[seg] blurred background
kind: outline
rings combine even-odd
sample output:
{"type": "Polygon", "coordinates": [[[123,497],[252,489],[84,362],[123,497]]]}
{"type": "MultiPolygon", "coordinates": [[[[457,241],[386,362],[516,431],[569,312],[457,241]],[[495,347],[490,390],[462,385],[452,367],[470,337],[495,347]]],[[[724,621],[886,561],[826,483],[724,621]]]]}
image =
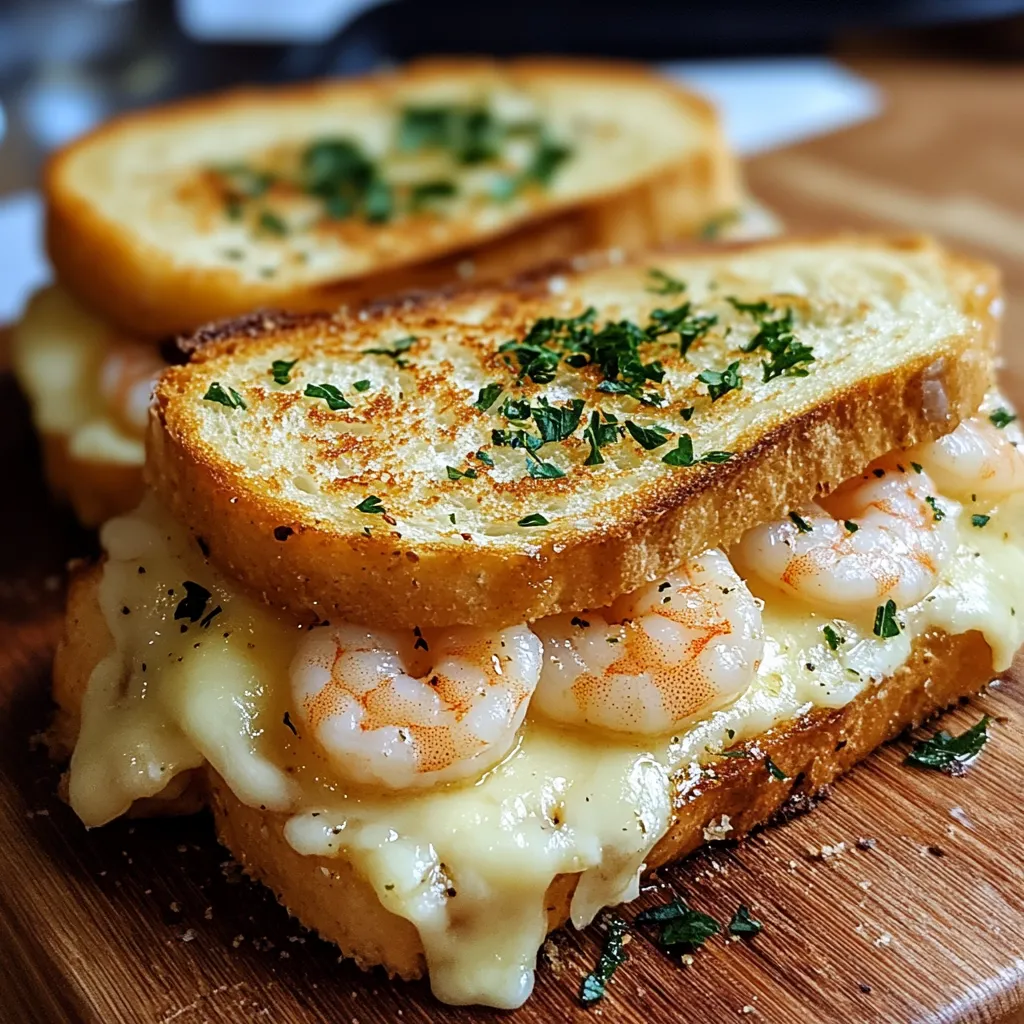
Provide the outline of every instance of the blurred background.
{"type": "Polygon", "coordinates": [[[952,241],[1024,259],[1024,162],[1024,0],[837,0],[832,3],[719,0],[701,5],[670,0],[518,0],[514,3],[450,0],[0,0],[0,322],[16,315],[26,293],[47,274],[39,243],[39,205],[34,190],[45,154],[119,111],[244,82],[280,82],[365,71],[429,53],[567,53],[649,60],[708,94],[721,106],[732,144],[747,158],[751,188],[796,228],[823,228],[833,223],[896,223],[949,235],[952,241]],[[760,156],[822,137],[834,139],[822,149],[798,149],[771,163],[760,156]],[[852,125],[875,124],[868,135],[850,134],[852,125]]]}

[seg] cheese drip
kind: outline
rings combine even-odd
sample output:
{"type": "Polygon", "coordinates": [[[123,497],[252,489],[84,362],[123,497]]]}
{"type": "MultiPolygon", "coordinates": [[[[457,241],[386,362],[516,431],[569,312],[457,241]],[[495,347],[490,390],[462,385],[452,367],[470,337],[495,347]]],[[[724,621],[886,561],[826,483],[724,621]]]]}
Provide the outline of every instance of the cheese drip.
{"type": "Polygon", "coordinates": [[[520,1006],[532,990],[537,952],[547,931],[545,892],[557,875],[579,875],[571,907],[572,923],[583,927],[602,907],[635,898],[645,859],[671,822],[671,778],[682,779],[684,793],[698,786],[706,759],[816,707],[841,707],[906,661],[914,638],[937,628],[954,636],[977,628],[992,648],[995,671],[1005,669],[1024,638],[1024,500],[1019,496],[996,508],[968,507],[960,520],[958,551],[936,590],[918,605],[900,611],[907,628],[891,640],[872,636],[870,624],[831,620],[774,594],[763,593],[766,652],[755,681],[739,701],[673,736],[643,739],[567,730],[531,714],[516,749],[476,783],[394,795],[352,786],[337,778],[309,740],[288,728],[288,665],[301,631],[300,623],[254,602],[209,564],[199,545],[149,497],[135,513],[108,523],[101,535],[107,554],[99,598],[114,648],[94,671],[82,706],[82,733],[71,764],[71,804],[87,826],[99,825],[124,812],[136,798],[155,795],[179,772],[208,760],[244,804],[286,812],[285,838],[301,854],[346,857],[372,887],[384,908],[416,925],[424,947],[434,992],[443,1002],[520,1006]],[[834,652],[822,631],[831,623],[847,640],[834,652]],[[972,526],[971,513],[990,515],[984,529],[972,526]],[[188,581],[199,598],[182,610],[188,581]]]}

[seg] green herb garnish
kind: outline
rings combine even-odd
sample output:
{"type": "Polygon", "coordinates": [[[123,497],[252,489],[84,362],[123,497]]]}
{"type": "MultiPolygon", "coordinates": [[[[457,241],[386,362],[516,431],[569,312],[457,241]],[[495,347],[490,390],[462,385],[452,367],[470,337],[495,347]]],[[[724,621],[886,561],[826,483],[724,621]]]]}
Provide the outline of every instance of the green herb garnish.
{"type": "Polygon", "coordinates": [[[237,408],[246,409],[246,404],[239,393],[233,388],[229,387],[226,389],[217,381],[211,383],[207,391],[203,396],[204,400],[218,403],[232,409],[237,408]]]}
{"type": "Polygon", "coordinates": [[[827,624],[821,628],[830,649],[834,651],[838,650],[839,646],[847,641],[831,625],[827,624]]]}
{"type": "Polygon", "coordinates": [[[716,401],[732,390],[738,390],[742,388],[742,377],[738,371],[740,365],[739,361],[734,361],[724,371],[705,370],[697,375],[697,380],[707,385],[712,402],[716,401]]]}
{"type": "Polygon", "coordinates": [[[290,372],[298,360],[287,361],[285,360],[274,360],[270,370],[274,383],[281,385],[287,385],[290,381],[290,372]]]}
{"type": "Polygon", "coordinates": [[[685,357],[693,343],[703,337],[717,322],[717,315],[692,315],[691,304],[687,302],[676,308],[668,310],[659,308],[652,311],[646,333],[653,339],[665,334],[676,333],[680,339],[680,355],[685,357]]]}
{"type": "Polygon", "coordinates": [[[541,461],[538,457],[528,450],[526,453],[527,459],[526,463],[528,472],[530,476],[535,478],[554,479],[560,478],[565,476],[564,472],[552,463],[541,461]]]}
{"type": "Polygon", "coordinates": [[[501,394],[503,387],[500,383],[491,383],[480,389],[474,407],[485,413],[494,403],[501,394]]]}
{"type": "Polygon", "coordinates": [[[475,479],[478,475],[476,470],[471,468],[467,470],[463,471],[451,466],[447,466],[446,471],[448,479],[453,481],[465,478],[475,479]]]}
{"type": "Polygon", "coordinates": [[[915,462],[911,462],[911,466],[916,473],[919,474],[923,473],[923,468],[921,464],[915,462]]]}
{"type": "Polygon", "coordinates": [[[370,388],[372,384],[371,380],[365,379],[354,382],[352,386],[358,392],[364,392],[370,388]]]}
{"type": "Polygon", "coordinates": [[[972,527],[981,528],[986,526],[991,517],[987,515],[979,514],[973,514],[971,518],[972,527]]]}
{"type": "Polygon", "coordinates": [[[766,755],[764,759],[764,765],[770,776],[773,780],[781,782],[789,780],[789,776],[778,767],[770,757],[766,755]]]}
{"type": "Polygon", "coordinates": [[[603,998],[608,983],[616,970],[627,958],[624,941],[628,931],[628,927],[625,921],[617,915],[606,916],[607,930],[602,950],[594,970],[582,980],[579,995],[580,1000],[584,1006],[589,1006],[603,998]]]}
{"type": "Polygon", "coordinates": [[[531,412],[541,437],[545,443],[565,440],[575,431],[581,419],[584,403],[581,399],[575,399],[560,407],[550,405],[546,399],[541,397],[538,405],[531,410],[527,402],[527,409],[531,412]]]}
{"type": "Polygon", "coordinates": [[[475,453],[475,457],[486,466],[493,468],[494,466],[494,461],[486,451],[480,450],[475,453]]]}
{"type": "Polygon", "coordinates": [[[317,398],[325,400],[332,411],[346,410],[354,407],[346,400],[337,386],[329,383],[321,384],[308,384],[303,393],[305,397],[317,398]]]}
{"type": "Polygon", "coordinates": [[[584,464],[588,466],[601,464],[605,461],[600,451],[601,447],[615,443],[619,438],[621,429],[618,425],[617,418],[604,413],[604,423],[601,419],[602,414],[595,410],[591,415],[589,424],[584,432],[584,437],[592,448],[584,464]]]}
{"type": "Polygon", "coordinates": [[[645,290],[654,294],[665,295],[677,295],[686,291],[686,284],[682,281],[657,268],[651,268],[647,270],[648,283],[645,290]]]}
{"type": "Polygon", "coordinates": [[[741,903],[729,923],[728,928],[729,932],[734,935],[752,937],[760,933],[763,927],[761,922],[751,917],[749,910],[746,905],[741,903]]]}
{"type": "Polygon", "coordinates": [[[714,918],[688,907],[682,900],[677,898],[667,904],[640,912],[634,920],[638,924],[653,924],[658,926],[659,930],[658,942],[661,947],[667,949],[682,946],[695,949],[703,945],[707,940],[720,932],[720,926],[714,918]]]}
{"type": "Polygon", "coordinates": [[[1016,420],[1017,416],[1009,412],[1006,408],[1000,407],[992,412],[989,416],[990,422],[999,429],[1003,429],[1010,423],[1016,420]]]}
{"type": "Polygon", "coordinates": [[[845,520],[843,524],[846,530],[850,533],[854,533],[859,530],[859,526],[854,522],[849,520],[845,520]]]}
{"type": "Polygon", "coordinates": [[[365,354],[372,354],[385,356],[394,360],[399,368],[405,368],[408,364],[407,360],[402,358],[403,354],[408,351],[417,341],[417,337],[409,335],[393,342],[390,347],[374,347],[363,350],[365,354]]]}
{"type": "Polygon", "coordinates": [[[458,189],[454,182],[447,180],[433,180],[412,185],[410,192],[410,207],[415,211],[422,209],[434,201],[449,198],[457,194],[458,189]]]}
{"type": "Polygon", "coordinates": [[[802,517],[794,511],[790,511],[788,515],[792,522],[796,525],[798,532],[804,534],[812,532],[812,526],[802,517]]]}
{"type": "Polygon", "coordinates": [[[517,524],[521,527],[525,527],[544,526],[549,525],[549,521],[542,515],[538,513],[532,513],[520,519],[517,524]]]}
{"type": "Polygon", "coordinates": [[[980,753],[988,739],[988,727],[991,719],[986,715],[976,724],[957,736],[953,736],[944,730],[916,744],[904,763],[940,771],[953,776],[963,775],[967,768],[980,753]]]}
{"type": "Polygon", "coordinates": [[[650,428],[646,428],[638,425],[627,419],[624,424],[626,429],[636,442],[646,450],[655,450],[668,442],[668,431],[656,425],[650,428]]]}
{"type": "Polygon", "coordinates": [[[931,508],[933,512],[934,521],[941,521],[945,516],[945,512],[939,504],[934,496],[927,496],[924,500],[931,508]]]}
{"type": "Polygon", "coordinates": [[[896,616],[897,607],[894,601],[889,599],[884,606],[877,607],[873,628],[874,635],[886,639],[898,636],[902,628],[896,616]]]}
{"type": "Polygon", "coordinates": [[[368,514],[385,514],[386,510],[379,497],[372,495],[364,499],[354,507],[356,511],[368,514]]]}
{"type": "Polygon", "coordinates": [[[280,237],[287,235],[289,230],[287,223],[278,215],[269,209],[265,209],[260,212],[257,222],[258,229],[264,233],[280,237]]]}

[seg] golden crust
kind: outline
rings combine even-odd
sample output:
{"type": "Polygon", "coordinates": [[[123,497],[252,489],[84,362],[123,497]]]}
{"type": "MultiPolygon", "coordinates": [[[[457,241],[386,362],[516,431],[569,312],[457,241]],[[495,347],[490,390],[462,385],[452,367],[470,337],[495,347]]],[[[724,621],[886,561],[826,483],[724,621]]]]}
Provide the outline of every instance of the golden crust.
{"type": "MultiPolygon", "coordinates": [[[[700,408],[688,424],[695,450],[724,449],[737,454],[723,465],[670,468],[656,455],[626,464],[583,468],[587,445],[579,435],[570,439],[563,478],[533,479],[516,462],[514,480],[460,459],[490,441],[490,429],[509,424],[492,409],[486,416],[470,408],[478,386],[510,374],[495,352],[498,341],[523,332],[532,319],[566,308],[533,283],[383,304],[355,317],[253,317],[209,330],[190,365],[168,371],[157,389],[146,462],[150,482],[181,521],[202,534],[216,562],[266,599],[301,615],[312,613],[395,627],[504,624],[605,604],[709,547],[728,545],[755,522],[767,520],[852,476],[878,455],[944,434],[977,409],[991,380],[998,284],[993,268],[960,259],[921,239],[843,238],[736,246],[683,263],[661,251],[612,268],[563,273],[558,301],[576,312],[614,288],[621,316],[624,288],[643,298],[643,269],[654,261],[681,275],[709,265],[726,275],[755,261],[849,259],[897,260],[897,287],[914,290],[899,276],[926,269],[945,291],[939,307],[956,313],[956,330],[925,322],[922,344],[906,343],[907,321],[852,343],[864,313],[857,288],[840,314],[854,319],[835,329],[808,377],[749,383],[714,407],[695,388],[691,363],[669,352],[662,361],[682,381],[668,406],[656,409],[611,407],[643,424],[678,424],[681,407],[697,402],[700,408]],[[401,371],[402,401],[374,389],[354,412],[333,413],[292,391],[249,388],[245,412],[231,413],[201,398],[215,379],[244,389],[266,375],[271,358],[298,359],[296,370],[381,378],[396,370],[364,349],[401,334],[444,338],[440,361],[430,365],[430,345],[409,350],[414,366],[401,371]],[[379,496],[395,520],[391,529],[352,508],[370,493],[379,496]],[[454,465],[477,466],[478,478],[449,482],[436,451],[447,444],[454,465]],[[519,528],[520,516],[555,506],[560,513],[541,529],[519,528]],[[454,381],[455,350],[477,372],[468,385],[454,381]],[[298,476],[314,482],[313,498],[292,483],[298,476]],[[453,526],[446,514],[468,495],[453,526]],[[447,416],[453,431],[435,425],[447,416]]],[[[566,371],[590,408],[608,399],[566,371]]],[[[527,384],[516,396],[534,397],[545,388],[527,384]]],[[[508,448],[491,448],[494,458],[507,458],[508,448]]],[[[634,452],[628,439],[617,451],[634,452]]]]}
{"type": "MultiPolygon", "coordinates": [[[[704,828],[728,814],[732,828],[728,838],[740,838],[771,819],[787,802],[813,797],[881,744],[959,700],[980,691],[993,676],[991,650],[978,632],[953,637],[937,632],[916,639],[909,661],[897,672],[841,709],[819,709],[767,732],[746,746],[759,750],[756,758],[719,760],[714,778],[702,777],[698,790],[684,773],[675,780],[675,821],[647,860],[650,869],[681,858],[704,844],[704,828]],[[785,782],[775,781],[763,767],[766,754],[791,777],[785,782]]],[[[214,771],[207,768],[204,788],[221,840],[251,876],[269,886],[280,901],[303,924],[319,932],[364,968],[381,965],[392,975],[413,979],[426,973],[422,947],[414,926],[383,908],[372,889],[345,858],[300,856],[283,838],[284,816],[242,805],[214,771]]],[[[73,748],[81,699],[93,666],[109,647],[110,638],[94,595],[100,572],[95,567],[72,583],[66,629],[55,664],[54,695],[58,705],[59,756],[73,748]]],[[[547,892],[548,921],[552,930],[566,923],[578,875],[562,875],[553,881],[547,892]]],[[[179,801],[147,801],[143,813],[191,812],[200,791],[193,785],[179,801]]]]}
{"type": "Polygon", "coordinates": [[[43,185],[47,203],[47,249],[61,281],[84,303],[125,329],[154,337],[192,328],[205,321],[240,314],[267,304],[302,310],[326,309],[413,287],[435,286],[456,280],[471,258],[476,279],[493,281],[565,253],[612,245],[633,248],[684,236],[740,205],[739,173],[713,109],[706,102],[645,69],[604,62],[553,60],[484,61],[436,60],[349,82],[324,82],[270,90],[244,89],[116,118],[61,151],[48,164],[43,185]],[[424,232],[401,239],[401,256],[377,255],[364,270],[279,280],[241,275],[229,265],[192,263],[149,243],[105,213],[82,188],[82,159],[108,149],[114,152],[141,127],[184,132],[195,119],[229,115],[255,106],[269,113],[299,101],[306,105],[367,96],[383,102],[395,88],[497,76],[513,83],[549,82],[590,83],[642,89],[677,111],[681,128],[689,124],[696,141],[674,158],[625,179],[619,187],[581,195],[540,196],[518,215],[489,226],[475,222],[453,226],[441,242],[424,232]]]}

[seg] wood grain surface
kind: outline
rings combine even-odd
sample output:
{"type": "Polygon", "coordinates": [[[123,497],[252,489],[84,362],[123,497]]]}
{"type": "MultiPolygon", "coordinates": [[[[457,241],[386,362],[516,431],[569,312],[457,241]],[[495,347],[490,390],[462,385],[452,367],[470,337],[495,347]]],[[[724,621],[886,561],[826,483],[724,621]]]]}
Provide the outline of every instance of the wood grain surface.
{"type": "MultiPolygon", "coordinates": [[[[898,741],[855,770],[814,813],[763,831],[740,846],[721,845],[662,872],[627,913],[678,894],[725,922],[743,901],[765,925],[754,940],[712,940],[684,966],[637,933],[605,1001],[585,1011],[575,995],[600,948],[600,928],[558,934],[542,962],[535,998],[516,1014],[441,1007],[423,984],[390,983],[380,972],[364,975],[288,918],[264,890],[245,881],[213,838],[209,820],[123,821],[87,834],[56,795],[58,773],[34,738],[48,721],[48,669],[62,614],[64,567],[67,557],[89,554],[95,542],[46,498],[24,409],[9,379],[0,378],[0,452],[9,482],[0,510],[0,698],[0,821],[0,1020],[15,1022],[251,1022],[370,1024],[514,1021],[518,1024],[599,1019],[627,1024],[695,1024],[749,1018],[773,1022],[1024,1022],[1024,805],[1024,686],[1008,681],[942,722],[956,731],[987,713],[994,717],[992,742],[965,778],[954,779],[902,765],[909,741],[898,741]],[[818,850],[840,843],[845,852],[823,860],[818,850]]],[[[753,190],[799,231],[840,225],[922,227],[998,260],[1006,271],[1009,295],[1008,386],[1018,402],[1024,400],[1024,358],[1013,340],[1024,332],[1024,231],[1006,230],[1024,219],[1024,73],[957,67],[879,65],[860,68],[884,87],[889,107],[879,121],[752,162],[748,173],[753,190]]]]}

